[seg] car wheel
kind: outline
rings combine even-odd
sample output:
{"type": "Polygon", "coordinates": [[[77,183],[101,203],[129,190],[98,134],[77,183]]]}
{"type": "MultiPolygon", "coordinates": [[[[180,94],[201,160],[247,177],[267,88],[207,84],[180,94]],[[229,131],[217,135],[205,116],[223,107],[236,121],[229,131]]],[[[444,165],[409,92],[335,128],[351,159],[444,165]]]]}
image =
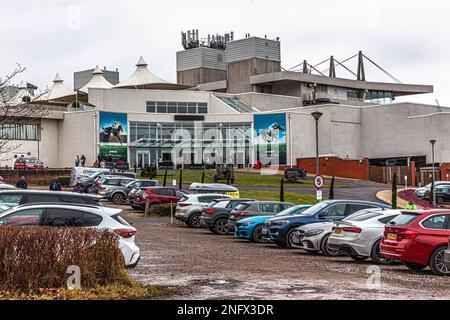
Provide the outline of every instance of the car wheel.
{"type": "Polygon", "coordinates": [[[371,252],[371,256],[370,256],[372,260],[373,261],[378,264],[388,265],[389,264],[393,264],[394,262],[394,260],[392,259],[386,258],[381,255],[380,245],[381,243],[381,239],[377,241],[376,241],[372,248],[371,252]]]}
{"type": "Polygon", "coordinates": [[[259,225],[255,227],[253,231],[252,238],[251,240],[254,242],[259,243],[265,243],[268,241],[263,237],[262,228],[263,230],[263,225],[259,225]]]}
{"type": "Polygon", "coordinates": [[[119,193],[118,193],[114,195],[112,199],[113,203],[117,205],[122,205],[125,201],[125,196],[123,194],[119,193]]]}
{"type": "Polygon", "coordinates": [[[404,265],[410,269],[410,270],[419,271],[420,271],[427,267],[427,265],[416,264],[414,263],[404,262],[404,265]]]}
{"type": "Polygon", "coordinates": [[[293,239],[295,231],[295,228],[293,228],[286,233],[284,244],[285,242],[285,247],[289,248],[289,249],[293,248],[293,239]]]}
{"type": "Polygon", "coordinates": [[[200,215],[199,213],[196,213],[192,214],[189,220],[189,226],[192,228],[201,228],[202,223],[201,225],[200,215]]]}
{"type": "Polygon", "coordinates": [[[228,229],[227,225],[228,221],[227,219],[219,219],[215,222],[213,232],[219,235],[227,235],[228,233],[228,229]]]}
{"type": "Polygon", "coordinates": [[[442,205],[444,201],[445,200],[441,197],[437,197],[436,199],[436,203],[439,205],[442,205]]]}
{"type": "Polygon", "coordinates": [[[435,250],[432,255],[430,259],[430,267],[434,274],[441,276],[448,275],[450,275],[450,270],[447,266],[444,260],[444,252],[447,248],[444,246],[435,250]]]}
{"type": "Polygon", "coordinates": [[[337,256],[340,254],[338,250],[334,250],[329,248],[328,245],[328,241],[331,234],[327,234],[323,239],[320,246],[322,254],[326,256],[337,256]]]}
{"type": "Polygon", "coordinates": [[[86,193],[93,193],[95,189],[95,185],[91,184],[89,184],[85,186],[84,191],[86,193]]]}
{"type": "Polygon", "coordinates": [[[368,259],[368,257],[354,255],[352,254],[348,256],[351,256],[349,257],[356,261],[362,262],[368,259]]]}

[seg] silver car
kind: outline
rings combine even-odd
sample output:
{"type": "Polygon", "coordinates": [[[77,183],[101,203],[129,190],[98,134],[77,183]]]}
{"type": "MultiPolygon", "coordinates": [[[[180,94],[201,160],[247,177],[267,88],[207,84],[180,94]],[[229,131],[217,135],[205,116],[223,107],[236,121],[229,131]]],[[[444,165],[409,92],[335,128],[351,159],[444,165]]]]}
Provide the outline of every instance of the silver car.
{"type": "MultiPolygon", "coordinates": [[[[415,196],[420,198],[424,198],[426,192],[431,190],[431,183],[424,186],[425,187],[416,188],[414,192],[415,196]]],[[[442,185],[450,185],[450,181],[436,181],[435,184],[435,186],[442,185]]]]}
{"type": "Polygon", "coordinates": [[[328,239],[331,234],[333,226],[333,222],[322,222],[318,223],[307,224],[297,228],[293,235],[292,242],[292,248],[298,248],[303,249],[309,252],[322,252],[323,255],[328,256],[335,256],[339,254],[338,251],[329,249],[327,245],[328,243],[328,239]]]}
{"type": "Polygon", "coordinates": [[[108,197],[108,194],[112,193],[113,190],[116,189],[127,186],[129,184],[135,181],[137,179],[132,178],[117,176],[105,176],[99,180],[98,190],[98,194],[106,198],[108,197]]]}
{"type": "Polygon", "coordinates": [[[331,235],[328,240],[328,246],[330,250],[336,250],[349,256],[354,260],[361,261],[371,258],[373,262],[381,264],[389,264],[394,261],[384,258],[380,253],[380,244],[383,237],[386,224],[396,217],[401,214],[401,210],[393,210],[389,209],[385,210],[376,209],[372,209],[358,212],[341,221],[337,221],[333,223],[333,230],[331,235]]]}
{"type": "Polygon", "coordinates": [[[215,200],[225,199],[229,199],[233,197],[222,194],[206,193],[204,194],[188,194],[182,197],[177,204],[175,216],[176,219],[186,223],[189,227],[194,228],[201,228],[203,224],[200,218],[203,212],[203,208],[204,208],[210,203],[215,200]]]}

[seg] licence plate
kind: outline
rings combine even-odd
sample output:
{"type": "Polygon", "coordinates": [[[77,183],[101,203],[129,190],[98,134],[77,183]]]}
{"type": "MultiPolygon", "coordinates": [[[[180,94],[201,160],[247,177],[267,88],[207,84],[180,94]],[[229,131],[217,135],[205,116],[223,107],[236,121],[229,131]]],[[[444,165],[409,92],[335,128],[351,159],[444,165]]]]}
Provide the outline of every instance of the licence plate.
{"type": "Polygon", "coordinates": [[[342,234],[342,229],[334,229],[333,233],[337,235],[342,234]]]}
{"type": "Polygon", "coordinates": [[[394,234],[390,233],[388,234],[387,235],[387,239],[393,240],[397,240],[397,234],[394,234]]]}

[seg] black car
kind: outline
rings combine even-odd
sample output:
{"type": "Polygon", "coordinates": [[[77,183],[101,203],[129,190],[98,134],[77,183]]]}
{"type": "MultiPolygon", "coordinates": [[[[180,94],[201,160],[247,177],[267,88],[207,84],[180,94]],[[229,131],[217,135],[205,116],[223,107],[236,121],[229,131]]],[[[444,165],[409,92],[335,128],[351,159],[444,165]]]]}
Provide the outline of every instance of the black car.
{"type": "MultiPolygon", "coordinates": [[[[444,185],[439,185],[435,187],[436,203],[439,205],[450,202],[450,185],[442,184],[444,185]]],[[[425,200],[430,198],[430,191],[426,191],[424,196],[425,200]]]]}
{"type": "Polygon", "coordinates": [[[296,182],[301,179],[305,178],[307,176],[307,172],[306,169],[296,168],[286,168],[284,172],[284,179],[289,182],[296,182]]]}
{"type": "Polygon", "coordinates": [[[25,204],[38,203],[69,203],[102,206],[100,202],[101,197],[92,195],[85,195],[76,193],[68,192],[43,191],[35,190],[29,190],[13,189],[15,190],[0,191],[0,213],[10,208],[25,204]]]}
{"type": "Polygon", "coordinates": [[[257,200],[249,199],[225,199],[223,200],[216,200],[211,203],[208,207],[204,208],[201,218],[202,223],[206,225],[211,232],[221,235],[229,234],[228,230],[227,225],[230,214],[237,206],[244,203],[249,203],[257,200]]]}

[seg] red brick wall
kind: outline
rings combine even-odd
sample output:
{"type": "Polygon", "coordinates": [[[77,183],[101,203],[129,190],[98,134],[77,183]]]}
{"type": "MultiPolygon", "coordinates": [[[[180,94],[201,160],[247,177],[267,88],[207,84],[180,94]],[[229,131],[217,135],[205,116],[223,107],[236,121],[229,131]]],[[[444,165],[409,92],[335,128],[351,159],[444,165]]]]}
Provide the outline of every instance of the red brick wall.
{"type": "MultiPolygon", "coordinates": [[[[327,158],[320,158],[319,161],[320,170],[320,174],[330,176],[365,180],[369,180],[369,163],[367,157],[360,161],[358,160],[346,160],[334,157],[329,157],[327,158]]],[[[297,167],[306,169],[308,173],[315,174],[316,172],[316,158],[305,158],[301,159],[297,159],[297,167]]]]}
{"type": "Polygon", "coordinates": [[[447,181],[445,180],[450,180],[450,163],[442,163],[440,167],[441,175],[441,180],[447,181]],[[449,176],[449,178],[447,178],[447,173],[449,176]]]}

